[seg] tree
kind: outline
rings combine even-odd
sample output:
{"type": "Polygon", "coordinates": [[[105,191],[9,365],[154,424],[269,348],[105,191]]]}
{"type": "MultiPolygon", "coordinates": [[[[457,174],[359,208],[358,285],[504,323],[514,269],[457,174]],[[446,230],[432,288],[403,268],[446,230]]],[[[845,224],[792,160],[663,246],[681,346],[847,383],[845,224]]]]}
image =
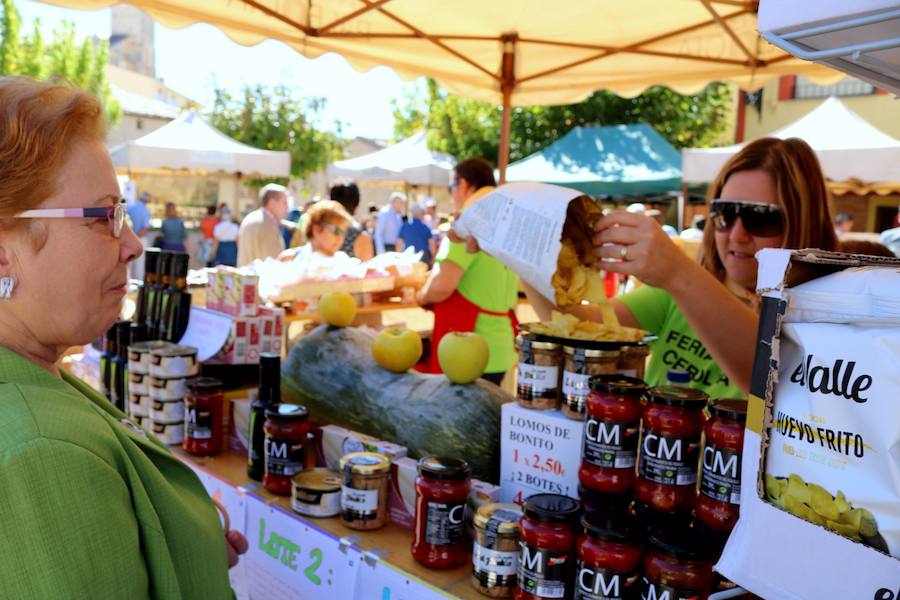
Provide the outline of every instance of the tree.
{"type": "Polygon", "coordinates": [[[106,73],[106,67],[109,61],[108,41],[86,38],[78,43],[74,24],[65,21],[55,32],[48,43],[44,41],[39,20],[34,21],[31,32],[23,38],[21,34],[21,19],[13,0],[2,0],[0,19],[0,75],[22,75],[41,80],[66,81],[94,94],[100,99],[108,125],[114,125],[121,116],[121,108],[118,102],[112,95],[106,73]]]}
{"type": "Polygon", "coordinates": [[[212,125],[233,138],[254,147],[269,150],[289,151],[291,156],[291,176],[300,178],[323,168],[327,163],[341,157],[344,147],[339,137],[340,123],[335,123],[336,133],[319,129],[319,124],[326,101],[322,97],[303,98],[284,86],[277,86],[270,89],[261,85],[245,86],[238,98],[222,88],[215,88],[215,100],[209,117],[212,125]]]}
{"type": "MultiPolygon", "coordinates": [[[[650,87],[641,95],[631,99],[619,97],[608,91],[597,91],[583,102],[571,105],[514,107],[511,114],[510,161],[518,160],[540,150],[560,138],[576,126],[649,123],[676,148],[708,145],[718,137],[726,125],[729,112],[730,94],[726,84],[714,83],[695,96],[683,96],[663,86],[650,87]]],[[[428,78],[425,97],[410,95],[394,103],[395,134],[399,139],[423,128],[427,129],[429,148],[452,154],[460,160],[478,155],[494,160],[498,154],[501,117],[500,108],[483,102],[463,98],[443,91],[434,80],[428,78]]]]}

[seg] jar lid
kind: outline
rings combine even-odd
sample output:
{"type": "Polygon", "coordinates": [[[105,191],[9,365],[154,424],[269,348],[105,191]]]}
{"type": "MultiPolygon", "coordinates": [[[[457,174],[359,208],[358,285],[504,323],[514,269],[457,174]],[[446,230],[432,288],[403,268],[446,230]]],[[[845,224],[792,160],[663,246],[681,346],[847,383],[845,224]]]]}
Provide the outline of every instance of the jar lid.
{"type": "Polygon", "coordinates": [[[685,407],[691,410],[699,410],[705,408],[709,399],[708,395],[701,391],[696,389],[683,386],[665,385],[652,388],[648,391],[649,400],[654,403],[685,407]]]}
{"type": "Polygon", "coordinates": [[[473,519],[474,525],[479,528],[495,532],[500,535],[514,535],[518,534],[519,528],[519,522],[523,514],[522,508],[516,504],[506,503],[489,503],[479,507],[473,519]]]}
{"type": "Polygon", "coordinates": [[[469,478],[471,474],[471,469],[466,461],[462,459],[451,457],[430,456],[420,459],[417,466],[418,474],[424,476],[441,480],[464,480],[469,478]]]}
{"type": "Polygon", "coordinates": [[[563,352],[567,355],[574,355],[577,349],[581,349],[585,357],[590,358],[618,358],[621,354],[619,350],[601,350],[577,347],[576,346],[563,346],[563,352]]]}
{"type": "Polygon", "coordinates": [[[163,341],[140,341],[132,344],[128,346],[128,350],[137,353],[148,353],[153,351],[163,349],[172,346],[171,343],[163,341]]]}
{"type": "Polygon", "coordinates": [[[528,335],[519,334],[516,338],[516,345],[521,346],[528,342],[531,348],[537,350],[556,350],[560,348],[560,344],[558,343],[546,341],[537,341],[534,335],[530,334],[528,335]]]}
{"type": "Polygon", "coordinates": [[[691,376],[689,372],[681,369],[672,369],[667,371],[667,381],[674,385],[684,385],[689,384],[691,380],[691,376]]]}
{"type": "Polygon", "coordinates": [[[367,452],[355,452],[343,456],[340,461],[341,470],[345,472],[349,471],[354,474],[367,475],[371,475],[385,473],[390,469],[390,460],[385,456],[377,453],[367,452]]]}
{"type": "Polygon", "coordinates": [[[217,391],[221,391],[223,387],[222,381],[216,378],[210,377],[196,377],[188,380],[185,384],[186,389],[193,391],[200,391],[204,392],[217,391]]]}
{"type": "Polygon", "coordinates": [[[738,421],[742,423],[746,421],[746,416],[748,403],[747,400],[730,398],[728,399],[721,399],[711,400],[708,405],[711,414],[717,416],[738,421]]]}
{"type": "Polygon", "coordinates": [[[294,486],[302,490],[307,490],[315,492],[332,492],[340,490],[342,483],[342,479],[339,473],[325,468],[314,468],[301,471],[292,477],[292,481],[294,486]]]}
{"type": "Polygon", "coordinates": [[[546,493],[529,496],[526,500],[524,506],[524,514],[528,517],[547,522],[577,522],[581,511],[581,505],[579,501],[563,495],[546,493]]]}
{"type": "Polygon", "coordinates": [[[634,525],[624,510],[611,509],[613,510],[594,511],[587,513],[581,518],[581,524],[587,534],[591,537],[602,540],[622,543],[631,541],[635,539],[635,532],[634,525]]]}
{"type": "Polygon", "coordinates": [[[308,418],[308,411],[305,406],[285,403],[281,403],[268,407],[265,411],[265,416],[283,420],[294,421],[304,420],[308,418]]]}
{"type": "Polygon", "coordinates": [[[164,347],[156,348],[151,350],[151,355],[162,357],[176,357],[197,356],[198,350],[196,347],[168,344],[164,347]]]}
{"type": "Polygon", "coordinates": [[[714,558],[716,550],[715,545],[709,537],[696,529],[682,524],[659,527],[650,533],[649,541],[652,546],[667,555],[677,559],[700,560],[710,560],[714,558]]]}
{"type": "Polygon", "coordinates": [[[589,379],[589,385],[590,389],[598,392],[604,392],[618,394],[637,395],[641,395],[645,393],[647,389],[646,383],[638,378],[627,376],[620,374],[605,374],[593,376],[589,379]]]}

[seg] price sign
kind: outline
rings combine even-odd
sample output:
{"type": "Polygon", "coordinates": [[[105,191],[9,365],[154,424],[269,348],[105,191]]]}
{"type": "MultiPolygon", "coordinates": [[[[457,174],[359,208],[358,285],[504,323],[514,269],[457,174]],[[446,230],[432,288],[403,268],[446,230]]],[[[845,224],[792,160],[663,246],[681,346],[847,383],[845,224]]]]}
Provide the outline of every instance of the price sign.
{"type": "Polygon", "coordinates": [[[352,600],[442,600],[455,597],[449,596],[415,579],[379,560],[375,561],[361,560],[358,567],[356,581],[356,590],[352,600]]]}
{"type": "Polygon", "coordinates": [[[501,501],[521,503],[530,495],[540,493],[555,493],[577,498],[578,479],[577,474],[580,465],[583,428],[583,422],[567,418],[559,411],[537,411],[524,408],[515,403],[507,403],[502,406],[501,427],[501,501]]]}
{"type": "Polygon", "coordinates": [[[260,499],[252,495],[247,495],[246,528],[250,548],[241,560],[245,561],[250,598],[272,600],[299,600],[309,598],[353,598],[359,553],[352,549],[342,549],[335,538],[310,526],[295,516],[277,507],[267,505],[260,499]]]}

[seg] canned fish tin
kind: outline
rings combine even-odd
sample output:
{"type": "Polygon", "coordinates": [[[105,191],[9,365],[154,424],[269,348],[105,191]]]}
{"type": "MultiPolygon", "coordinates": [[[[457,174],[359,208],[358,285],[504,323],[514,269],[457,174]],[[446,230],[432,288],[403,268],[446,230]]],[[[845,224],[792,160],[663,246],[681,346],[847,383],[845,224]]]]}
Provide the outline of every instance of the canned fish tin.
{"type": "Polygon", "coordinates": [[[128,368],[131,373],[139,373],[146,374],[150,373],[151,353],[154,350],[158,350],[173,346],[169,342],[159,341],[144,341],[133,344],[128,347],[128,368]]]}
{"type": "Polygon", "coordinates": [[[151,351],[149,373],[157,377],[190,377],[198,374],[197,348],[187,346],[169,345],[165,348],[159,348],[151,351]]]}
{"type": "Polygon", "coordinates": [[[150,377],[148,374],[139,372],[129,371],[129,383],[128,388],[129,394],[149,395],[150,381],[150,377]]]}
{"type": "Polygon", "coordinates": [[[163,422],[152,421],[152,431],[164,445],[178,445],[182,444],[184,435],[184,425],[183,421],[167,423],[163,422]]]}
{"type": "Polygon", "coordinates": [[[179,399],[174,401],[152,400],[150,407],[150,418],[157,422],[165,422],[184,421],[185,409],[184,401],[179,399]]]}
{"type": "Polygon", "coordinates": [[[150,399],[148,395],[144,394],[136,394],[133,392],[129,392],[129,414],[133,417],[145,417],[149,416],[150,406],[150,399]]]}
{"type": "Polygon", "coordinates": [[[167,378],[151,376],[149,394],[151,400],[161,400],[165,401],[182,400],[186,393],[186,379],[181,377],[173,378],[167,378]]]}
{"type": "Polygon", "coordinates": [[[135,424],[145,430],[149,418],[141,415],[132,415],[131,417],[135,424]]]}
{"type": "Polygon", "coordinates": [[[292,492],[291,507],[298,514],[311,517],[330,517],[337,516],[341,511],[341,494],[342,476],[337,472],[322,468],[306,469],[298,473],[292,478],[292,492]]]}

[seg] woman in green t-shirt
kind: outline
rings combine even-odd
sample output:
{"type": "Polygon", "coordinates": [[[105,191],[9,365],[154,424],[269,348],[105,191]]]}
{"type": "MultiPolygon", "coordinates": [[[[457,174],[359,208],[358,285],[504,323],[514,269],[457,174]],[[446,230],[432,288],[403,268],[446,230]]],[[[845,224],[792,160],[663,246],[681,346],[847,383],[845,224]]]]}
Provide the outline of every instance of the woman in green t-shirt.
{"type": "MultiPolygon", "coordinates": [[[[814,151],[801,139],[762,138],[747,145],[727,162],[710,187],[709,218],[706,223],[699,262],[695,262],[677,247],[654,219],[641,214],[617,211],[604,216],[595,225],[594,250],[606,271],[635,276],[646,285],[611,300],[621,325],[642,328],[660,337],[654,344],[646,377],[650,385],[664,384],[670,367],[690,371],[693,385],[718,398],[749,390],[758,324],[756,286],[757,264],[755,253],[764,248],[813,248],[837,250],[837,241],[830,218],[825,180],[814,151]]],[[[569,311],[584,319],[602,321],[598,307],[583,305],[569,311]]],[[[536,294],[529,294],[542,320],[549,316],[551,305],[536,294]]]]}

